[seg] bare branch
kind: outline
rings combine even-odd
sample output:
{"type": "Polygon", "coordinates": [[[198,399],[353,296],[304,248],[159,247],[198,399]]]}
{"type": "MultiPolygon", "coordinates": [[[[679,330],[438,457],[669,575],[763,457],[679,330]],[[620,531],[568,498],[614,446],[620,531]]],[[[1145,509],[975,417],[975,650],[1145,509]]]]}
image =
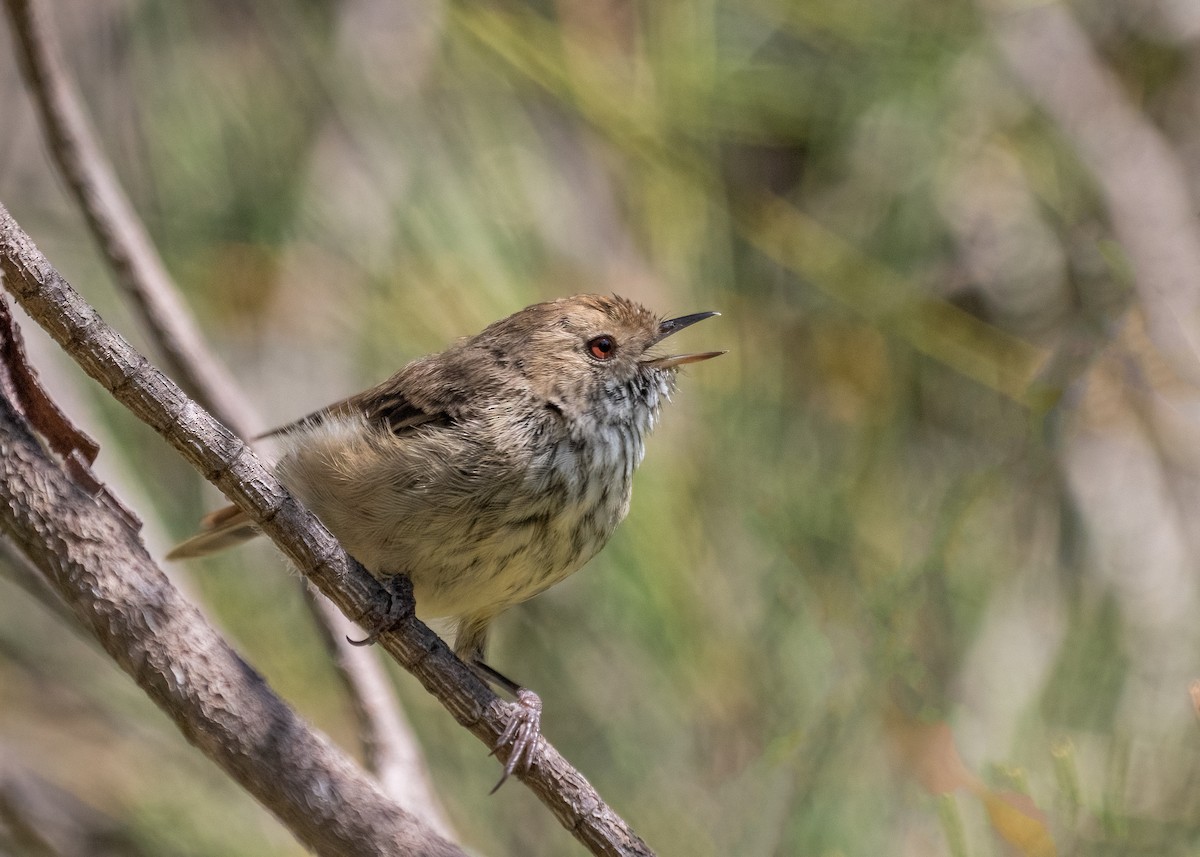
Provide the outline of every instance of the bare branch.
{"type": "Polygon", "coordinates": [[[400,707],[394,690],[383,669],[377,651],[352,645],[349,639],[359,631],[325,596],[302,582],[305,601],[353,707],[359,730],[359,737],[366,767],[375,776],[386,793],[402,805],[410,808],[442,835],[455,839],[455,832],[437,796],[419,743],[400,707]]]}
{"type": "Polygon", "coordinates": [[[308,725],[266,686],[265,682],[233,652],[156,567],[133,530],[119,513],[97,500],[44,447],[9,398],[0,397],[0,525],[47,578],[80,621],[108,653],[176,723],[183,734],[282,820],[303,844],[324,855],[420,854],[441,857],[465,854],[385,796],[354,763],[308,725]]]}
{"type": "MultiPolygon", "coordinates": [[[[6,0],[20,53],[56,163],[80,205],[128,299],[136,306],[150,335],[186,390],[243,438],[262,421],[203,339],[185,302],[154,250],[142,223],[122,193],[60,60],[53,26],[35,0],[6,0]]],[[[393,694],[386,685],[375,653],[352,647],[338,630],[346,621],[318,597],[307,602],[334,657],[334,663],[353,702],[370,768],[386,784],[404,784],[400,793],[388,791],[407,805],[429,808],[428,820],[447,836],[452,831],[432,789],[424,759],[393,694]],[[359,692],[370,693],[370,699],[357,698],[359,692]]]]}
{"type": "Polygon", "coordinates": [[[1114,74],[1103,63],[1065,4],[1014,4],[998,0],[978,0],[983,8],[995,7],[990,19],[999,45],[1011,69],[1070,140],[1102,189],[1116,234],[1136,273],[1134,284],[1145,310],[1153,342],[1180,376],[1200,383],[1200,238],[1183,165],[1159,130],[1132,105],[1114,74]]]}
{"type": "MultiPolygon", "coordinates": [[[[74,794],[10,761],[0,761],[0,853],[5,853],[4,844],[10,844],[13,853],[33,857],[145,857],[147,850],[135,842],[119,821],[86,803],[74,794]]],[[[156,848],[156,857],[170,857],[173,851],[156,848]]]]}
{"type": "Polygon", "coordinates": [[[442,835],[453,838],[454,830],[438,799],[411,727],[397,703],[391,683],[375,652],[368,648],[352,646],[348,641],[349,636],[361,633],[329,600],[303,582],[305,595],[311,609],[318,618],[317,624],[352,701],[358,707],[357,718],[363,733],[360,737],[368,770],[375,774],[385,792],[403,806],[408,807],[442,835]]]}
{"type": "MultiPolygon", "coordinates": [[[[452,715],[490,748],[495,746],[507,722],[508,707],[457,658],[441,639],[410,612],[398,618],[386,614],[389,597],[379,582],[354,561],[311,513],[304,509],[254,454],[252,450],[197,405],[104,322],[40,254],[4,208],[0,206],[0,262],[7,286],[27,312],[104,388],[162,436],[237,506],[245,511],[315,585],[347,614],[371,628],[395,618],[393,629],[380,636],[380,643],[435,696],[452,715]]],[[[532,770],[520,776],[576,837],[597,855],[647,855],[652,853],[579,773],[542,737],[532,770]]]]}
{"type": "Polygon", "coordinates": [[[220,420],[243,436],[249,436],[257,426],[253,410],[239,393],[230,373],[208,352],[196,324],[177,293],[163,263],[99,147],[78,97],[65,74],[53,33],[39,0],[5,0],[18,56],[37,104],[50,152],[82,210],[89,227],[114,272],[117,281],[135,307],[162,353],[166,366],[184,388],[220,420]]]}
{"type": "Polygon", "coordinates": [[[55,845],[45,831],[50,821],[44,795],[31,789],[14,772],[4,771],[0,773],[0,845],[7,844],[28,857],[65,857],[63,850],[55,845]]]}

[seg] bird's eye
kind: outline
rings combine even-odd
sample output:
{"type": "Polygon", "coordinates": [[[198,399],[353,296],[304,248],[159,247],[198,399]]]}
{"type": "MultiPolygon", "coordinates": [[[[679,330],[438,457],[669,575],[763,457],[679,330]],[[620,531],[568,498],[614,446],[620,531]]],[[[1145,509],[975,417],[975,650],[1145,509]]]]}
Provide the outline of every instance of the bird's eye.
{"type": "Polygon", "coordinates": [[[608,360],[615,354],[616,348],[616,343],[610,336],[604,335],[600,335],[588,341],[587,346],[588,353],[597,360],[608,360]]]}

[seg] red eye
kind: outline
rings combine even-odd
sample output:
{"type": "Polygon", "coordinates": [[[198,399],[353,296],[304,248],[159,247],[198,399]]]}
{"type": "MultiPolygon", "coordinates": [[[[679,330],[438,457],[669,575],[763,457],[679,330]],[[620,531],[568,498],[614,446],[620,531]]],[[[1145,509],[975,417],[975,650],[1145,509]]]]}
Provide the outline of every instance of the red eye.
{"type": "Polygon", "coordinates": [[[616,343],[612,338],[606,335],[602,335],[591,339],[587,344],[588,351],[591,356],[599,360],[605,360],[609,359],[614,355],[616,348],[616,343]]]}

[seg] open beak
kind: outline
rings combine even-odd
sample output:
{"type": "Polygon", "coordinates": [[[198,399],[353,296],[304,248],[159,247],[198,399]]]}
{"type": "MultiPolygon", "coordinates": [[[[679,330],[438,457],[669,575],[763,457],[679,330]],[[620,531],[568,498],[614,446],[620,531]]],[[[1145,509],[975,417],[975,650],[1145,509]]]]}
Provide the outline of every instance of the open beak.
{"type": "MultiPolygon", "coordinates": [[[[661,369],[676,367],[709,359],[722,355],[726,351],[714,351],[659,357],[643,361],[643,365],[661,369]]],[[[664,321],[659,325],[659,333],[652,345],[691,325],[708,318],[721,315],[717,312],[702,312],[664,321]]]]}

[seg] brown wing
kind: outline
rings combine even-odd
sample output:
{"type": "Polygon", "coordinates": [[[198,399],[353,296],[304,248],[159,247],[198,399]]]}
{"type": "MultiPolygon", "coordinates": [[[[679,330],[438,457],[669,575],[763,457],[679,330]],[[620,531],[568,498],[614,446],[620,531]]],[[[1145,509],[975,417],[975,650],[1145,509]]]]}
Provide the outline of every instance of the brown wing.
{"type": "Polygon", "coordinates": [[[331,417],[352,414],[358,409],[355,404],[358,395],[347,398],[291,422],[275,428],[256,436],[255,440],[285,435],[301,428],[319,425],[331,417]]]}
{"type": "MultiPolygon", "coordinates": [[[[259,436],[263,437],[284,435],[302,428],[318,425],[331,418],[357,413],[364,414],[369,422],[382,424],[395,434],[416,426],[438,421],[449,421],[445,413],[430,413],[416,407],[403,395],[395,384],[387,382],[379,387],[346,399],[259,436]]],[[[166,557],[171,560],[204,556],[241,543],[258,535],[258,530],[248,517],[234,506],[228,506],[206,516],[201,522],[200,532],[173,548],[166,557]]]]}
{"type": "Polygon", "coordinates": [[[304,417],[259,435],[256,439],[285,435],[302,428],[317,426],[332,418],[357,414],[364,415],[369,423],[381,424],[394,434],[398,434],[408,429],[431,422],[449,422],[449,414],[436,409],[426,410],[414,404],[402,390],[397,376],[374,388],[344,399],[304,417]]]}
{"type": "Polygon", "coordinates": [[[451,421],[449,413],[438,408],[423,408],[416,405],[398,385],[388,382],[370,391],[371,395],[361,394],[354,399],[354,406],[366,416],[368,423],[385,426],[392,434],[399,434],[414,427],[431,423],[447,424],[451,421]]]}
{"type": "MultiPolygon", "coordinates": [[[[262,434],[260,438],[284,435],[343,416],[361,414],[369,424],[378,425],[395,434],[401,434],[418,426],[431,425],[449,425],[457,420],[470,419],[473,399],[462,391],[470,387],[463,382],[464,369],[459,360],[443,355],[438,359],[427,358],[415,361],[378,386],[342,400],[302,418],[262,434]]],[[[252,538],[258,531],[252,522],[235,507],[227,507],[208,516],[202,521],[200,533],[180,544],[168,554],[169,560],[206,555],[252,538]]]]}

